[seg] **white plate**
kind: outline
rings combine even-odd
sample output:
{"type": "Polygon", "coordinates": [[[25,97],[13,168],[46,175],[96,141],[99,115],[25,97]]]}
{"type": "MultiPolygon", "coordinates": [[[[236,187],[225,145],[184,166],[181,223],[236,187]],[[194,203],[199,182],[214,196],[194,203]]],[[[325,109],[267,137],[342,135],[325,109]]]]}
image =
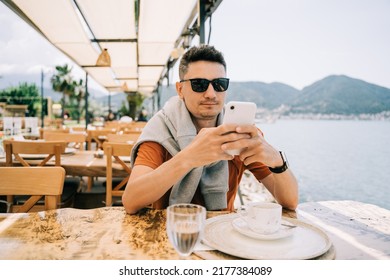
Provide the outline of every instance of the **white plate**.
{"type": "Polygon", "coordinates": [[[233,219],[232,224],[233,228],[242,234],[243,234],[249,237],[262,240],[277,240],[275,239],[285,238],[293,234],[295,228],[294,228],[282,225],[284,224],[288,224],[294,226],[290,222],[283,218],[282,220],[282,224],[280,228],[277,232],[270,234],[262,234],[254,231],[250,229],[246,221],[240,217],[233,219]]]}
{"type": "Polygon", "coordinates": [[[261,240],[251,238],[240,233],[233,228],[232,221],[240,216],[237,214],[228,214],[214,217],[206,220],[204,236],[202,242],[208,246],[227,254],[246,259],[265,259],[269,260],[282,259],[291,259],[298,260],[311,259],[319,256],[330,250],[331,242],[327,235],[320,229],[314,226],[296,219],[285,218],[288,222],[297,226],[294,230],[292,235],[288,237],[274,240],[261,240]]]}

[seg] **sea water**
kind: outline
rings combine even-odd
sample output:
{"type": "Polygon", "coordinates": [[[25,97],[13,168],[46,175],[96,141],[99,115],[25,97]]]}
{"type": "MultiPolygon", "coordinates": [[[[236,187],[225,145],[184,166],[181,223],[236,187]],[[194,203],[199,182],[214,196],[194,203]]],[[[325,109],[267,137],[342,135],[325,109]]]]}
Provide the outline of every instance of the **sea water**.
{"type": "Polygon", "coordinates": [[[300,197],[300,203],[310,201],[339,200],[354,200],[377,205],[390,210],[390,121],[321,120],[278,120],[273,123],[258,123],[257,125],[264,133],[266,140],[276,148],[286,153],[290,166],[298,180],[300,197]]]}

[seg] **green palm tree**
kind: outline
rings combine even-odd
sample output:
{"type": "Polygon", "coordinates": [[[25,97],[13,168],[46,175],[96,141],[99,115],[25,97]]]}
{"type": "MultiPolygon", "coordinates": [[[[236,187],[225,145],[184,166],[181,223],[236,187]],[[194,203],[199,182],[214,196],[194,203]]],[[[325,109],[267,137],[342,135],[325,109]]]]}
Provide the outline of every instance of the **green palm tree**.
{"type": "Polygon", "coordinates": [[[128,115],[134,119],[135,121],[137,111],[142,104],[145,98],[143,94],[140,92],[128,92],[127,95],[127,99],[129,108],[128,115]]]}
{"type": "Polygon", "coordinates": [[[76,116],[77,120],[77,123],[80,123],[80,119],[82,110],[81,105],[82,101],[85,96],[85,87],[84,80],[80,79],[77,83],[77,81],[73,81],[73,92],[71,96],[70,94],[70,98],[76,100],[76,110],[73,110],[73,112],[76,116]]]}
{"type": "Polygon", "coordinates": [[[51,81],[52,85],[52,89],[63,94],[62,101],[62,111],[61,116],[63,120],[64,118],[65,106],[65,100],[66,96],[69,96],[73,94],[74,90],[74,88],[73,79],[71,75],[72,67],[70,67],[66,64],[63,66],[57,66],[55,67],[57,72],[52,76],[51,81]]]}

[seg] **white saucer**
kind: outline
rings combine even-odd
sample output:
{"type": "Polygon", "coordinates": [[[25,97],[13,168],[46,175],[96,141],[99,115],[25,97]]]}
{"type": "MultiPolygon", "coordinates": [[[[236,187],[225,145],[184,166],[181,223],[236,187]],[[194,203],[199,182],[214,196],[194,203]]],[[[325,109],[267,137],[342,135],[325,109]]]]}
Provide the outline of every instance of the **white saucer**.
{"type": "MultiPolygon", "coordinates": [[[[232,219],[232,224],[233,228],[242,234],[255,239],[266,240],[274,240],[278,239],[285,238],[293,234],[295,228],[292,228],[287,226],[281,225],[280,229],[276,232],[271,234],[264,234],[258,233],[250,229],[247,224],[245,220],[240,217],[233,220],[232,219]]],[[[282,224],[292,225],[294,225],[289,222],[283,219],[282,220],[282,224]]]]}

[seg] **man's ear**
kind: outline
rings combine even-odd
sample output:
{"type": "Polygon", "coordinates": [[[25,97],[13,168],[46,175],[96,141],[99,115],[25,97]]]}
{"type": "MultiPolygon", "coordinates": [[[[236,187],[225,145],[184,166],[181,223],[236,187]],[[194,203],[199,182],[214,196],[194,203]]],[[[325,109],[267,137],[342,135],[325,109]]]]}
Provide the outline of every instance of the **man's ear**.
{"type": "Polygon", "coordinates": [[[176,82],[176,90],[178,95],[180,99],[184,99],[184,96],[182,92],[183,86],[183,84],[179,82],[176,82]]]}

